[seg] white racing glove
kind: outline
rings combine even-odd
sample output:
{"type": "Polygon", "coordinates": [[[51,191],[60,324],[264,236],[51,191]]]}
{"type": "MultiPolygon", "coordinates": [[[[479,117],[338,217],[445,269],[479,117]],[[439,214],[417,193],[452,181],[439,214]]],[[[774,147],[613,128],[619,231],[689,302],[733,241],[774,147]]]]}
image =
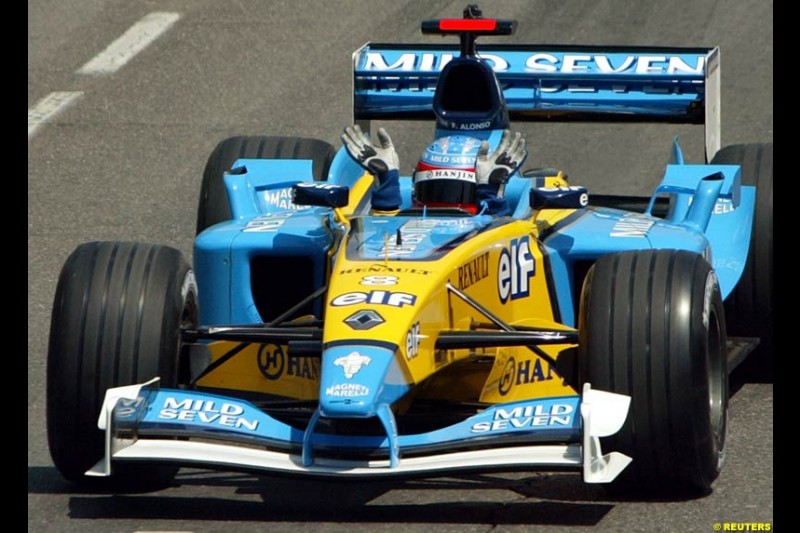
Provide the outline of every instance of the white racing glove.
{"type": "Polygon", "coordinates": [[[478,151],[476,163],[476,174],[479,185],[486,184],[497,186],[501,188],[524,161],[528,155],[525,140],[519,132],[513,134],[513,140],[509,130],[504,130],[499,146],[490,154],[488,141],[482,141],[478,151]]]}
{"type": "Polygon", "coordinates": [[[362,166],[381,180],[392,170],[399,170],[399,160],[391,139],[384,128],[379,128],[377,132],[378,144],[373,144],[369,138],[365,135],[359,126],[347,126],[341,138],[343,143],[351,157],[362,166]]]}

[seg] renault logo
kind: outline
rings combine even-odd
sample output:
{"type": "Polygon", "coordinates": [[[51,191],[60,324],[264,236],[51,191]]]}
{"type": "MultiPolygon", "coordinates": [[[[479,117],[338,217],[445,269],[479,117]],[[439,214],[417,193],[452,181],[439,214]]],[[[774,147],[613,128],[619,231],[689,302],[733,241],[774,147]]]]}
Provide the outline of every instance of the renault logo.
{"type": "Polygon", "coordinates": [[[354,330],[368,330],[384,322],[384,320],[376,311],[370,310],[359,310],[344,320],[345,323],[354,330]]]}

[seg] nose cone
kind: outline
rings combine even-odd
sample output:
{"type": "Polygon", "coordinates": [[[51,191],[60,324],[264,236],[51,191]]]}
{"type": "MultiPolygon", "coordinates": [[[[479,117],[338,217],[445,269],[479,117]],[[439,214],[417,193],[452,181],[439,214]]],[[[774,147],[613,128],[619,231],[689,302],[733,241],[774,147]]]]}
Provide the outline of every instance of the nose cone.
{"type": "Polygon", "coordinates": [[[402,397],[409,389],[409,384],[395,358],[396,349],[369,344],[349,344],[329,348],[323,351],[320,390],[320,410],[322,416],[355,418],[374,416],[381,404],[390,405],[402,397]]]}

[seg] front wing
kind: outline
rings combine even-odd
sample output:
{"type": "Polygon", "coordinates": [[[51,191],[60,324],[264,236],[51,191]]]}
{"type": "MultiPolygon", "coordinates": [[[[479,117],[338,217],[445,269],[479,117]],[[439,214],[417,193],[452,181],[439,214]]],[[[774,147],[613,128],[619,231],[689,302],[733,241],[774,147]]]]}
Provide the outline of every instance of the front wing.
{"type": "Polygon", "coordinates": [[[115,462],[154,462],[222,469],[280,473],[322,477],[368,477],[425,476],[465,471],[491,471],[536,468],[582,468],[584,481],[594,483],[611,482],[632,460],[619,452],[602,453],[599,438],[616,433],[625,421],[631,397],[592,389],[586,383],[581,395],[531,400],[492,406],[456,424],[430,432],[411,435],[398,435],[393,415],[388,406],[376,413],[386,429],[386,435],[381,437],[334,435],[315,431],[320,416],[317,410],[304,432],[270,416],[248,401],[193,391],[160,389],[156,379],[146,383],[107,390],[98,426],[105,434],[105,457],[86,473],[92,476],[110,476],[115,462]]]}

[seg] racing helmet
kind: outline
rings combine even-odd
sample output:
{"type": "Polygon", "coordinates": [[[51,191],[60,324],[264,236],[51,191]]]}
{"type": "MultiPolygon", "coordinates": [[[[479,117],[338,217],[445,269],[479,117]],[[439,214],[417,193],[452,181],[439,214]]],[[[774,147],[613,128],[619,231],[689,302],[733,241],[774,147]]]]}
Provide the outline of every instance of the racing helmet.
{"type": "Polygon", "coordinates": [[[461,208],[473,214],[477,212],[477,192],[476,161],[481,139],[459,135],[439,137],[424,150],[416,167],[413,180],[414,194],[413,200],[416,206],[461,208]]]}

